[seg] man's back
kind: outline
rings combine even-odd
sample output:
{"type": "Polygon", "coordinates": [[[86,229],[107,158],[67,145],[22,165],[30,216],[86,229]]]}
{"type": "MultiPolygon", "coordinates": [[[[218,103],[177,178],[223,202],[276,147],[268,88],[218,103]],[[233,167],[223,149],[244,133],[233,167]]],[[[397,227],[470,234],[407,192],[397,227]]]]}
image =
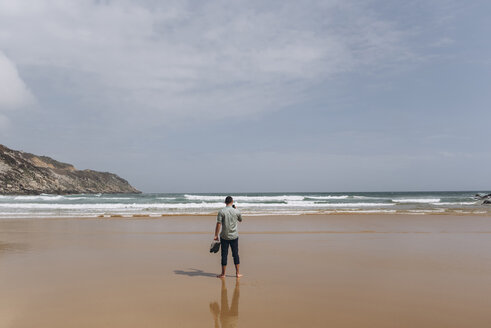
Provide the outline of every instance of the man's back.
{"type": "Polygon", "coordinates": [[[217,216],[217,222],[222,224],[222,229],[220,235],[221,239],[232,240],[238,238],[238,225],[237,223],[242,221],[241,215],[239,211],[231,206],[226,206],[220,210],[217,216]]]}
{"type": "Polygon", "coordinates": [[[236,277],[239,278],[242,276],[239,272],[240,259],[239,254],[238,222],[242,222],[242,217],[239,211],[235,209],[233,198],[230,196],[226,196],[225,201],[226,207],[221,209],[218,213],[216,222],[214,240],[219,240],[218,235],[221,229],[220,237],[221,251],[221,263],[222,267],[221,274],[216,277],[224,279],[226,270],[228,253],[229,248],[231,248],[236,270],[236,277]]]}

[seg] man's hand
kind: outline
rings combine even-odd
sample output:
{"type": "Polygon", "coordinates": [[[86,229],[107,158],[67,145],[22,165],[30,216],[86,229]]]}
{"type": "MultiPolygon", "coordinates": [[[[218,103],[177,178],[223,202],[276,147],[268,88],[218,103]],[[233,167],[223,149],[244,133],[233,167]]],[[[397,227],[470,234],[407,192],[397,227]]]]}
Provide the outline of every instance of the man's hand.
{"type": "Polygon", "coordinates": [[[216,237],[215,235],[214,240],[218,241],[218,239],[219,239],[217,235],[216,237]]]}

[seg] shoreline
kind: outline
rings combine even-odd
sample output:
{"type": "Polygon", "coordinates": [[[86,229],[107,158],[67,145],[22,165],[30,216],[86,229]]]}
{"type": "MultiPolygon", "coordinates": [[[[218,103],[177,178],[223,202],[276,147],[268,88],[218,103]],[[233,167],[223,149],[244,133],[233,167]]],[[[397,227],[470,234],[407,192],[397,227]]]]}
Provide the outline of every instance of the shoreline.
{"type": "MultiPolygon", "coordinates": [[[[380,214],[372,213],[368,214],[351,213],[347,214],[317,214],[295,215],[276,215],[252,216],[244,215],[244,220],[239,227],[241,234],[287,233],[336,233],[340,231],[348,233],[346,227],[364,227],[353,232],[375,233],[380,232],[372,228],[403,227],[402,232],[411,229],[421,233],[420,228],[432,227],[431,232],[443,232],[449,228],[467,228],[462,232],[477,232],[466,229],[478,222],[482,226],[488,226],[487,231],[491,231],[491,215],[470,215],[436,214],[415,215],[411,214],[380,214]],[[317,229],[303,229],[305,223],[317,229]],[[278,230],[277,223],[289,229],[278,230]],[[440,225],[445,229],[433,230],[440,225]],[[328,227],[332,229],[323,229],[328,227]]],[[[92,222],[106,224],[121,222],[123,224],[134,224],[134,227],[144,227],[148,224],[149,226],[169,229],[177,233],[209,233],[213,230],[216,219],[216,215],[167,215],[158,217],[146,216],[137,217],[133,216],[101,217],[50,217],[28,218],[0,218],[0,224],[9,222],[14,224],[18,222],[25,223],[33,222],[68,221],[92,222]],[[175,230],[181,227],[181,231],[175,230]]],[[[383,229],[382,233],[390,233],[390,230],[383,229]]],[[[159,233],[167,230],[155,231],[155,233],[159,233]]]]}
{"type": "MultiPolygon", "coordinates": [[[[491,215],[491,206],[483,205],[476,195],[480,192],[468,192],[455,191],[451,192],[350,192],[326,193],[253,193],[249,194],[239,193],[234,197],[238,207],[245,216],[273,216],[277,215],[288,216],[311,215],[384,215],[388,214],[433,215],[491,215]]],[[[49,195],[23,196],[0,196],[0,219],[8,217],[25,218],[54,216],[59,217],[133,217],[137,218],[150,217],[184,216],[188,215],[203,216],[214,215],[223,205],[224,195],[214,194],[172,194],[166,193],[148,194],[144,194],[49,195]]]]}
{"type": "MultiPolygon", "coordinates": [[[[322,212],[316,213],[297,213],[293,214],[289,213],[273,213],[269,214],[261,213],[254,214],[246,213],[241,213],[245,216],[250,218],[273,217],[301,217],[305,216],[320,217],[329,216],[331,217],[342,216],[408,216],[412,217],[419,216],[452,216],[487,217],[491,217],[491,208],[487,211],[471,212],[464,212],[460,210],[452,211],[430,212],[411,212],[405,211],[383,212],[368,212],[358,211],[342,212],[326,213],[322,212]]],[[[153,219],[155,220],[163,218],[184,217],[216,217],[216,213],[196,213],[168,214],[167,213],[158,215],[150,214],[133,214],[129,215],[119,214],[90,215],[84,216],[80,215],[68,216],[36,216],[0,217],[0,220],[19,220],[42,219],[48,220],[51,219],[136,219],[153,219]]]]}

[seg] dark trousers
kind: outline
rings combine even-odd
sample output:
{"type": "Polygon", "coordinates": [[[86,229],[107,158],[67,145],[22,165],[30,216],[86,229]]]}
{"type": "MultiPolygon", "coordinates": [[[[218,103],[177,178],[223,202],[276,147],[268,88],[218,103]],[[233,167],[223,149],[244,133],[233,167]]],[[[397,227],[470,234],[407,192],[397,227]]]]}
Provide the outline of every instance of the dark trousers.
{"type": "Polygon", "coordinates": [[[232,254],[234,262],[235,265],[240,264],[240,261],[238,251],[238,238],[231,240],[222,239],[220,240],[221,244],[221,265],[226,267],[227,263],[228,251],[229,247],[229,245],[232,250],[232,254]]]}

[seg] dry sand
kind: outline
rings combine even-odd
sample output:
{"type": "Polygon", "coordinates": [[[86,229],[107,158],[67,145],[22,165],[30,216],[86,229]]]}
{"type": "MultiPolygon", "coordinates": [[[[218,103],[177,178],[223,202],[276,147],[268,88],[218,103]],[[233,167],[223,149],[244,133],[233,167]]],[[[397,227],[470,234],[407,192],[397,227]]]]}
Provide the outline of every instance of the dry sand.
{"type": "Polygon", "coordinates": [[[276,327],[491,327],[491,217],[459,216],[350,215],[333,216],[248,217],[241,226],[240,249],[244,277],[237,283],[230,266],[226,280],[214,278],[219,269],[219,256],[208,252],[215,219],[207,216],[150,218],[46,219],[0,220],[0,327],[276,327]]]}

